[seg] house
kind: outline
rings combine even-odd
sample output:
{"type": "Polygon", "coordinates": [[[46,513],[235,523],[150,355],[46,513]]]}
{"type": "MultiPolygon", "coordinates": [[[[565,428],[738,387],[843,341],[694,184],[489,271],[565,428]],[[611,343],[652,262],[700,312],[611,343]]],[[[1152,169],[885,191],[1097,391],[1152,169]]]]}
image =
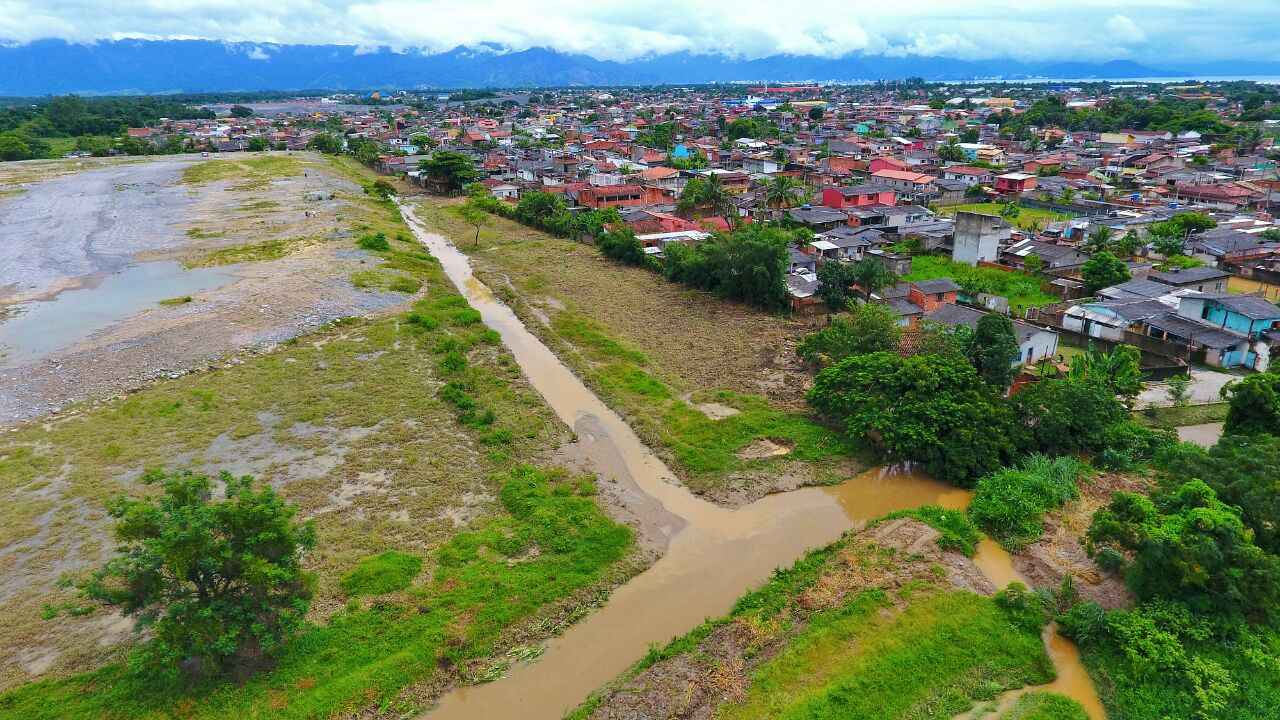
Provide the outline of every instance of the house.
{"type": "Polygon", "coordinates": [[[897,199],[896,191],[892,187],[876,184],[867,184],[853,187],[827,187],[822,190],[821,201],[824,206],[836,209],[877,205],[892,206],[896,205],[897,199]]]}
{"type": "Polygon", "coordinates": [[[788,247],[789,268],[788,273],[816,273],[817,267],[817,260],[814,256],[801,251],[793,247],[788,247]]]}
{"type": "Polygon", "coordinates": [[[861,261],[882,233],[872,228],[857,229],[846,226],[839,226],[828,231],[815,236],[814,240],[808,244],[805,251],[825,260],[833,260],[847,262],[861,261]]]}
{"type": "Polygon", "coordinates": [[[964,182],[967,186],[992,185],[994,181],[994,175],[991,170],[972,166],[957,165],[949,167],[943,169],[943,179],[964,182]]]}
{"type": "Polygon", "coordinates": [[[872,177],[880,183],[897,190],[900,195],[906,195],[914,202],[926,202],[930,200],[936,195],[935,176],[910,171],[894,170],[887,169],[873,172],[872,177]]]}
{"type": "Polygon", "coordinates": [[[1002,254],[1002,259],[1008,266],[1026,268],[1028,258],[1034,255],[1039,258],[1042,270],[1056,270],[1081,266],[1089,259],[1089,255],[1070,246],[1049,243],[1029,238],[1010,245],[1002,254]]]}
{"type": "Polygon", "coordinates": [[[597,186],[589,186],[580,190],[578,194],[578,201],[581,205],[595,209],[644,205],[644,190],[641,186],[632,184],[623,185],[597,186]]]}
{"type": "Polygon", "coordinates": [[[796,222],[802,224],[816,232],[824,232],[847,223],[849,218],[844,212],[825,207],[806,205],[788,210],[788,218],[796,222]]]}
{"type": "MultiPolygon", "coordinates": [[[[1013,361],[1012,365],[1017,366],[1033,363],[1041,359],[1055,357],[1058,347],[1058,333],[1017,320],[1013,320],[1015,338],[1019,346],[1019,357],[1013,361]]],[[[963,326],[976,329],[979,320],[988,313],[973,308],[952,304],[942,304],[925,314],[924,319],[952,327],[963,326]]]]}
{"type": "Polygon", "coordinates": [[[1036,189],[1037,176],[1028,173],[1018,172],[1013,172],[997,176],[995,180],[995,189],[998,193],[1007,194],[1018,194],[1036,189]]]}
{"type": "Polygon", "coordinates": [[[966,200],[966,193],[970,186],[963,181],[943,178],[935,181],[935,185],[937,189],[937,195],[934,203],[939,206],[950,206],[964,204],[966,200]]]}
{"type": "Polygon", "coordinates": [[[907,298],[910,302],[921,308],[924,312],[929,313],[944,305],[955,305],[960,286],[949,278],[940,278],[931,280],[917,281],[909,283],[907,298]]]}
{"type": "Polygon", "coordinates": [[[1149,280],[1174,288],[1189,289],[1209,293],[1221,293],[1225,292],[1230,275],[1222,270],[1206,267],[1195,267],[1191,268],[1176,268],[1166,271],[1153,271],[1148,276],[1149,280]]]}
{"type": "Polygon", "coordinates": [[[1010,240],[1013,228],[999,216],[963,211],[957,213],[955,219],[954,245],[952,253],[953,261],[975,266],[980,262],[994,262],[998,259],[1000,246],[1010,240]]]}

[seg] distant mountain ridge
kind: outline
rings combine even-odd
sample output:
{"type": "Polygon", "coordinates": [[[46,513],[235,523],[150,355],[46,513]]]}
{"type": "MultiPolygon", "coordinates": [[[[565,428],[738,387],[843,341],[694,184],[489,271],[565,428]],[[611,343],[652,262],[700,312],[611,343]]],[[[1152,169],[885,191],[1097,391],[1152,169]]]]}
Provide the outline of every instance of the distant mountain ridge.
{"type": "MultiPolygon", "coordinates": [[[[127,40],[74,44],[59,40],[42,40],[23,45],[0,45],[0,96],[35,96],[64,93],[105,94],[308,89],[357,90],[388,88],[448,88],[672,84],[747,81],[854,81],[922,77],[928,80],[1015,79],[1030,77],[1091,78],[1179,77],[1195,70],[1156,69],[1132,61],[1031,63],[1012,60],[960,60],[942,57],[853,55],[835,59],[807,56],[778,55],[751,60],[685,53],[655,56],[622,63],[540,48],[509,52],[490,46],[457,48],[443,53],[395,52],[386,49],[368,50],[342,45],[283,45],[192,40],[157,41],[127,40]]],[[[1249,63],[1249,73],[1280,75],[1280,63],[1249,63]]]]}

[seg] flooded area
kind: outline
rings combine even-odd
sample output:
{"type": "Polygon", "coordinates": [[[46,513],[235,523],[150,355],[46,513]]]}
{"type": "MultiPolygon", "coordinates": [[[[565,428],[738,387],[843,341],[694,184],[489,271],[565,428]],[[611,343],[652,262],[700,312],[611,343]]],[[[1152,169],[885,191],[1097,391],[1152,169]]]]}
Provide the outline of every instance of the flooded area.
{"type": "Polygon", "coordinates": [[[94,333],[165,300],[219,288],[237,279],[230,268],[210,268],[186,269],[176,261],[160,261],[133,265],[78,288],[65,291],[50,300],[42,300],[11,306],[8,318],[0,321],[0,367],[14,367],[38,360],[90,337],[94,333]]]}
{"type": "Polygon", "coordinates": [[[1193,443],[1205,448],[1209,448],[1216,444],[1223,434],[1224,430],[1224,423],[1209,423],[1205,424],[1176,427],[1177,434],[1180,441],[1193,443]]]}
{"type": "MultiPolygon", "coordinates": [[[[531,383],[561,419],[577,431],[582,452],[592,460],[605,487],[614,486],[643,532],[659,533],[667,551],[653,566],[613,592],[604,606],[547,643],[546,653],[535,663],[514,666],[507,677],[489,684],[460,688],[443,697],[437,707],[424,716],[430,720],[559,718],[642,657],[651,645],[663,644],[695,627],[705,619],[725,614],[741,594],[763,583],[776,568],[790,565],[807,551],[831,543],[847,531],[891,511],[933,504],[958,510],[968,504],[970,493],[922,476],[888,470],[869,471],[836,487],[808,488],[769,496],[738,509],[723,508],[690,493],[639,439],[629,426],[600,400],[472,274],[468,259],[444,238],[426,231],[409,206],[401,206],[407,222],[489,326],[498,331],[531,383]]],[[[992,543],[982,555],[998,585],[1015,576],[1009,556],[992,543]]],[[[1095,696],[1084,675],[1086,687],[1070,694],[1084,703],[1095,696]]],[[[1081,667],[1059,667],[1060,682],[1081,667]]],[[[1053,658],[1070,666],[1074,655],[1053,658]]],[[[1050,652],[1060,639],[1049,634],[1050,652]]]]}

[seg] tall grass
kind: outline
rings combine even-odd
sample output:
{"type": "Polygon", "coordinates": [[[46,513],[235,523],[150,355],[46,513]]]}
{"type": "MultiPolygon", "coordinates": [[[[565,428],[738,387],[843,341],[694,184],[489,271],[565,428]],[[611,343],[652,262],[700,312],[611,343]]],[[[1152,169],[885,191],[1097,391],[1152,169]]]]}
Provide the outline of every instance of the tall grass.
{"type": "Polygon", "coordinates": [[[1044,532],[1042,518],[1045,513],[1079,496],[1077,482],[1087,469],[1079,460],[1067,456],[1052,458],[1042,455],[1031,455],[1016,468],[1007,468],[988,475],[979,480],[968,512],[975,522],[1007,549],[1014,552],[1037,540],[1044,532]]]}

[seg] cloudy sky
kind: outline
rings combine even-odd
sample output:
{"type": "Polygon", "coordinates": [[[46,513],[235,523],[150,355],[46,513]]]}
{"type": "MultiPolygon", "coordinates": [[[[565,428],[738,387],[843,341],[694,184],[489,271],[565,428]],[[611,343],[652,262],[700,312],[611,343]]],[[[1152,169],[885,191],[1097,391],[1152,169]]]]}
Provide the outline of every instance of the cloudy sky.
{"type": "Polygon", "coordinates": [[[1150,63],[1232,59],[1269,60],[1280,59],[1280,0],[827,0],[782,1],[778,0],[589,0],[574,2],[563,0],[0,0],[0,41],[21,43],[46,37],[80,41],[125,38],[195,38],[272,43],[339,44],[443,51],[460,45],[491,43],[514,49],[542,46],[615,60],[680,51],[754,57],[780,53],[838,56],[854,52],[939,55],[972,59],[1011,57],[1022,59],[1093,60],[1130,59],[1150,63]]]}

